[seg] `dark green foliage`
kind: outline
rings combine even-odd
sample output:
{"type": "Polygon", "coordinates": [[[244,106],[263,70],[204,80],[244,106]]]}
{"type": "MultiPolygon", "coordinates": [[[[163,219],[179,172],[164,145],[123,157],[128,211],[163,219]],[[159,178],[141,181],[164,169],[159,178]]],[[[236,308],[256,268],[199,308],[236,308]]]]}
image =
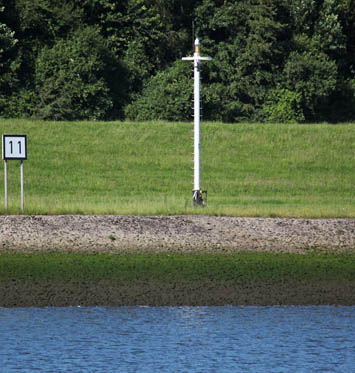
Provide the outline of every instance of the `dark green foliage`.
{"type": "Polygon", "coordinates": [[[284,70],[285,79],[284,84],[289,90],[301,95],[303,111],[307,119],[311,120],[319,119],[319,113],[318,109],[323,105],[328,104],[330,96],[336,90],[337,80],[337,67],[335,62],[333,61],[323,52],[306,51],[304,52],[292,52],[289,57],[284,70]]]}
{"type": "Polygon", "coordinates": [[[40,49],[44,45],[53,45],[58,38],[64,37],[69,33],[82,25],[82,10],[76,6],[75,1],[67,0],[58,2],[51,0],[14,0],[14,2],[19,24],[19,31],[23,40],[32,44],[32,48],[36,48],[40,49]]]}
{"type": "Polygon", "coordinates": [[[339,74],[339,68],[345,52],[345,43],[346,39],[339,21],[335,2],[330,0],[319,2],[312,0],[297,0],[290,3],[291,20],[294,30],[292,38],[292,49],[286,61],[282,77],[282,84],[288,89],[299,93],[302,98],[302,108],[306,119],[314,121],[327,119],[325,108],[332,106],[335,92],[339,89],[341,78],[339,74]]]}
{"type": "Polygon", "coordinates": [[[194,36],[200,37],[202,53],[213,57],[213,61],[206,64],[203,70],[203,115],[205,119],[233,122],[244,121],[341,121],[354,119],[355,39],[355,5],[353,0],[294,0],[290,1],[262,0],[121,0],[63,0],[0,0],[0,66],[0,116],[11,117],[31,116],[52,119],[67,119],[124,118],[124,112],[132,119],[160,119],[189,120],[191,113],[189,100],[192,95],[191,75],[188,68],[178,68],[181,57],[191,54],[194,36]]]}
{"type": "MultiPolygon", "coordinates": [[[[0,68],[3,70],[9,62],[7,57],[6,54],[13,48],[17,41],[15,37],[14,38],[14,33],[6,24],[0,23],[0,68]]],[[[0,12],[4,11],[4,7],[0,7],[0,12]]]]}
{"type": "Polygon", "coordinates": [[[44,47],[37,57],[35,67],[35,87],[37,102],[33,112],[34,116],[39,118],[60,120],[65,119],[101,119],[110,118],[112,112],[119,113],[123,104],[119,100],[119,90],[125,88],[124,84],[123,71],[112,55],[104,39],[94,27],[87,27],[74,33],[70,39],[58,41],[52,48],[44,47]]]}
{"type": "Polygon", "coordinates": [[[305,119],[301,105],[302,98],[301,93],[278,87],[274,90],[270,90],[268,97],[266,99],[262,109],[262,113],[266,116],[263,119],[266,121],[284,123],[292,123],[303,122],[305,119]]]}
{"type": "Polygon", "coordinates": [[[126,115],[128,119],[140,121],[158,119],[162,120],[181,121],[185,121],[191,119],[192,109],[192,92],[191,88],[192,84],[192,66],[182,61],[178,61],[170,68],[155,75],[146,85],[143,89],[142,94],[134,101],[126,107],[126,115]]]}
{"type": "MultiPolygon", "coordinates": [[[[2,22],[0,17],[0,114],[6,106],[6,98],[7,94],[11,91],[12,86],[16,84],[16,80],[14,76],[18,66],[17,60],[13,54],[14,47],[18,41],[15,37],[15,33],[6,24],[2,23],[2,22]]],[[[0,1],[0,15],[4,10],[0,1]]]]}
{"type": "Polygon", "coordinates": [[[222,120],[235,121],[246,118],[251,118],[264,100],[268,90],[274,85],[282,47],[277,41],[281,36],[283,26],[276,18],[276,7],[271,1],[263,0],[256,2],[247,0],[242,2],[228,1],[222,2],[211,0],[205,2],[196,10],[198,23],[198,31],[203,43],[202,48],[215,59],[207,68],[209,72],[209,79],[212,91],[214,84],[216,89],[223,98],[219,109],[222,120]],[[209,18],[209,23],[204,21],[209,18]]]}

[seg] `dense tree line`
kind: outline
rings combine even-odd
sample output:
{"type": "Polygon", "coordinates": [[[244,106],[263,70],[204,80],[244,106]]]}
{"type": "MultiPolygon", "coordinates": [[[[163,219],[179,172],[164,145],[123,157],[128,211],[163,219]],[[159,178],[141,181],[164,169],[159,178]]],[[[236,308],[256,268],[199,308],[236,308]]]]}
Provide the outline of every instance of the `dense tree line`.
{"type": "Polygon", "coordinates": [[[61,0],[0,0],[0,117],[28,117],[63,120],[86,119],[127,119],[139,120],[154,119],[187,120],[191,117],[192,83],[191,65],[181,61],[181,57],[191,54],[194,36],[200,37],[202,53],[213,57],[213,61],[203,65],[203,114],[205,119],[235,122],[244,120],[255,121],[342,121],[355,119],[355,0],[61,0]]]}

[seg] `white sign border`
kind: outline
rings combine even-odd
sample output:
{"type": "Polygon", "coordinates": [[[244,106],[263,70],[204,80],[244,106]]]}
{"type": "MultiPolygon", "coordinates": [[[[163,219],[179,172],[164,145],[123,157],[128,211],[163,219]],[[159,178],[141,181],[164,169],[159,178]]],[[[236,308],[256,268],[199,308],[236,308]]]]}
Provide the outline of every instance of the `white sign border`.
{"type": "Polygon", "coordinates": [[[27,135],[22,135],[14,134],[16,135],[7,134],[3,134],[2,137],[2,159],[5,160],[27,160],[27,135]],[[25,153],[23,157],[15,157],[7,156],[5,149],[5,138],[7,137],[11,137],[24,138],[25,142],[25,149],[24,153],[25,153]]]}

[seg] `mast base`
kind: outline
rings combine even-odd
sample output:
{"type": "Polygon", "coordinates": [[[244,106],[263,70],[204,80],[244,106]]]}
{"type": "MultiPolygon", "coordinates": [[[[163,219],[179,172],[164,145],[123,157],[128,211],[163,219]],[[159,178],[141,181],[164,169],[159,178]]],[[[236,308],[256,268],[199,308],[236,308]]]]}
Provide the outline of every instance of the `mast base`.
{"type": "Polygon", "coordinates": [[[203,207],[207,205],[207,190],[193,190],[192,193],[192,198],[193,206],[201,206],[203,207]]]}

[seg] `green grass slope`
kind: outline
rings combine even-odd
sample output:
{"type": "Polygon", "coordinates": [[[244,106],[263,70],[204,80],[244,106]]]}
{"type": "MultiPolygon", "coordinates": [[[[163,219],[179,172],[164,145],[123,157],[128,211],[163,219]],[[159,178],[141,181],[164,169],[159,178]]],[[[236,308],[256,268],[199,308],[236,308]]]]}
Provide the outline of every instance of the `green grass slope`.
{"type": "Polygon", "coordinates": [[[243,253],[230,255],[158,254],[124,255],[96,254],[46,254],[1,254],[0,259],[0,306],[56,306],[79,305],[193,305],[257,304],[261,305],[284,304],[338,304],[351,305],[355,304],[355,256],[345,254],[339,255],[311,254],[307,255],[258,253],[243,253]]]}
{"type": "MultiPolygon", "coordinates": [[[[329,125],[282,125],[202,123],[201,132],[201,187],[208,190],[208,206],[204,208],[193,208],[191,203],[193,175],[193,123],[146,122],[142,123],[120,122],[54,122],[0,119],[0,132],[10,134],[28,134],[28,159],[25,163],[25,213],[32,214],[140,214],[144,215],[167,214],[199,214],[270,217],[355,217],[355,124],[329,125]]],[[[9,213],[20,213],[20,167],[18,161],[9,161],[9,213]]],[[[0,213],[7,213],[4,208],[4,170],[0,167],[0,213]]]]}

